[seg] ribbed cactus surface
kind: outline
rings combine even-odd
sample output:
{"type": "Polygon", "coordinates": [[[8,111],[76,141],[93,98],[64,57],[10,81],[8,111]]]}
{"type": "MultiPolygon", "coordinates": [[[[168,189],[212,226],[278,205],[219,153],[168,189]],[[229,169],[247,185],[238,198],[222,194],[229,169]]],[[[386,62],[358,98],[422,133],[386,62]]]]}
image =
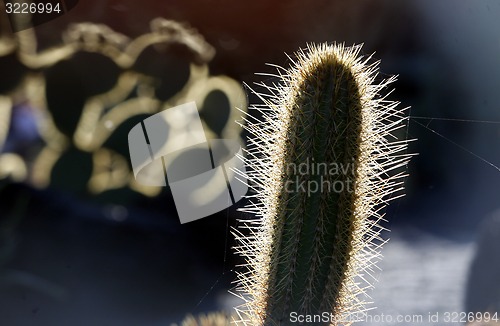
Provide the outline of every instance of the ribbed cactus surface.
{"type": "Polygon", "coordinates": [[[253,203],[245,210],[257,215],[255,220],[245,222],[243,228],[248,227],[248,232],[239,229],[235,233],[241,244],[236,248],[248,261],[248,270],[239,275],[240,290],[247,303],[238,309],[241,323],[247,325],[291,325],[303,320],[306,325],[348,325],[363,308],[365,299],[362,294],[370,287],[370,275],[381,245],[379,222],[383,215],[380,211],[395,192],[400,190],[404,173],[398,170],[408,162],[406,139],[398,140],[395,131],[404,126],[405,116],[398,103],[385,100],[384,90],[395,78],[377,81],[378,63],[360,56],[361,46],[347,47],[337,44],[308,45],[308,49],[297,53],[295,63],[288,69],[279,69],[279,81],[272,85],[264,85],[269,92],[260,95],[265,105],[253,107],[245,119],[245,125],[251,135],[247,153],[248,179],[255,192],[253,203]]]}

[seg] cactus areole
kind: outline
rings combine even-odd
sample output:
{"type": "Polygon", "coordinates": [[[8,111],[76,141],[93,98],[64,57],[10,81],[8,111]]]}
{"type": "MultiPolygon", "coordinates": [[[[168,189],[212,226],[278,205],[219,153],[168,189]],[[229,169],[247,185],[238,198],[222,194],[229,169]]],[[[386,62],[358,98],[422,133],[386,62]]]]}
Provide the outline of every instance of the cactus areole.
{"type": "Polygon", "coordinates": [[[405,126],[406,116],[398,103],[386,100],[386,88],[395,78],[376,82],[378,62],[370,63],[371,59],[360,56],[361,46],[346,47],[340,44],[309,45],[307,49],[296,54],[296,62],[288,69],[279,70],[280,81],[272,85],[264,85],[269,94],[259,94],[265,105],[254,106],[245,119],[245,127],[251,135],[247,152],[248,179],[255,192],[252,196],[253,203],[244,209],[256,215],[256,219],[244,223],[250,232],[234,231],[240,243],[236,250],[246,258],[248,270],[239,275],[239,282],[245,304],[237,309],[242,325],[349,325],[357,319],[365,306],[365,291],[371,287],[370,278],[382,244],[379,222],[383,217],[381,211],[390,199],[401,190],[404,168],[409,158],[406,139],[398,140],[396,130],[405,126]]]}

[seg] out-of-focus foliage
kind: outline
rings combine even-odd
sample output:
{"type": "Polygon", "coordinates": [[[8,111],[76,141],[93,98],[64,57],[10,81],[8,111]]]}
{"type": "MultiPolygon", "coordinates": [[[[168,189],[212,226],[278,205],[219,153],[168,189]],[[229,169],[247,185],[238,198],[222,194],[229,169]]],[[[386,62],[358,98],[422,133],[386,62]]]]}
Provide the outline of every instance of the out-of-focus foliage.
{"type": "Polygon", "coordinates": [[[240,83],[226,76],[211,76],[207,65],[215,54],[214,48],[193,28],[174,21],[158,18],[150,23],[151,31],[134,39],[122,35],[101,24],[87,23],[71,24],[62,34],[63,43],[41,51],[37,47],[37,34],[31,29],[10,35],[3,33],[0,42],[0,69],[10,76],[3,75],[0,87],[0,146],[6,147],[0,158],[0,178],[10,178],[15,181],[27,181],[40,188],[51,186],[81,194],[105,195],[126,200],[136,192],[149,196],[157,196],[162,188],[141,186],[134,181],[128,157],[127,134],[131,127],[149,115],[186,102],[195,101],[200,110],[207,138],[239,138],[241,131],[235,121],[246,108],[246,97],[240,83]],[[23,111],[27,116],[19,119],[32,119],[42,141],[29,143],[25,155],[11,144],[22,143],[27,133],[23,130],[15,130],[16,118],[23,111]]]}

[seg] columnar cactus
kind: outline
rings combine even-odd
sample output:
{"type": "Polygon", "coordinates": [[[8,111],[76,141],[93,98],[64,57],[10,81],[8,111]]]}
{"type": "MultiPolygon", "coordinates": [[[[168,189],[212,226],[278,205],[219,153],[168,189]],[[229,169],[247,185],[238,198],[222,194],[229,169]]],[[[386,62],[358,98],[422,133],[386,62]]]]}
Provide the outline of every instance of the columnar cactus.
{"type": "Polygon", "coordinates": [[[383,93],[394,77],[376,83],[378,62],[369,63],[371,57],[364,59],[359,55],[361,46],[346,47],[340,44],[309,45],[307,50],[298,52],[296,61],[292,68],[280,70],[278,83],[266,86],[270,94],[260,94],[265,105],[254,107],[245,120],[246,128],[252,135],[247,152],[248,179],[255,192],[255,202],[244,209],[255,214],[257,219],[243,223],[251,231],[236,230],[235,234],[240,243],[236,250],[248,260],[248,271],[239,274],[240,289],[246,303],[237,309],[242,325],[286,325],[303,320],[306,325],[349,324],[365,304],[363,294],[370,286],[369,277],[383,242],[379,236],[381,228],[378,223],[383,217],[381,210],[394,195],[401,190],[404,173],[399,169],[408,163],[407,140],[397,140],[394,131],[404,126],[405,116],[397,102],[388,101],[383,93]]]}

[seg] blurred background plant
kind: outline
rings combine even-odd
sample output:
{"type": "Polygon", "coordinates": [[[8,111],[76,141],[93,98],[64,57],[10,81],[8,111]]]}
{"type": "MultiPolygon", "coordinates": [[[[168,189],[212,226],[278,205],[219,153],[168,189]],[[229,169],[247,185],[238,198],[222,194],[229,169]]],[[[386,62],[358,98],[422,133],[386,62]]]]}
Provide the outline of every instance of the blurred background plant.
{"type": "MultiPolygon", "coordinates": [[[[381,73],[400,76],[393,98],[402,101],[402,106],[411,106],[408,137],[420,139],[409,151],[420,153],[411,163],[407,197],[386,211],[392,239],[385,248],[378,285],[372,295],[379,312],[398,314],[464,310],[466,280],[475,245],[475,231],[483,218],[499,207],[498,194],[500,153],[498,144],[500,113],[497,93],[500,82],[499,2],[491,0],[474,2],[445,0],[431,1],[300,1],[178,1],[86,0],[64,16],[24,33],[11,34],[3,9],[0,15],[0,143],[2,147],[0,176],[4,185],[0,194],[0,221],[5,234],[15,235],[15,247],[3,265],[5,269],[23,272],[64,289],[67,296],[56,298],[27,285],[9,285],[0,291],[0,323],[7,325],[158,325],[181,320],[184,314],[218,310],[235,304],[225,293],[234,275],[228,228],[239,215],[235,208],[180,227],[168,189],[156,190],[155,194],[135,189],[116,172],[129,165],[125,139],[130,126],[150,113],[136,116],[119,127],[106,123],[113,130],[105,146],[96,140],[107,120],[98,120],[78,143],[75,138],[86,98],[109,91],[126,71],[134,82],[119,89],[130,90],[121,101],[92,106],[106,112],[136,97],[157,97],[163,104],[188,82],[191,64],[205,66],[209,77],[224,75],[235,81],[250,83],[262,79],[255,72],[274,73],[274,68],[265,66],[266,61],[286,66],[288,54],[310,42],[364,43],[364,52],[382,59],[381,73]],[[121,50],[142,35],[154,33],[149,23],[158,17],[189,24],[205,39],[206,46],[196,56],[184,46],[151,46],[137,58],[137,66],[113,60],[113,49],[87,49],[76,35],[84,31],[100,32],[121,50]],[[47,131],[40,127],[46,119],[43,111],[52,112],[55,126],[69,143],[50,172],[35,173],[36,159],[47,145],[47,131]],[[39,67],[29,58],[64,45],[73,50],[50,52],[39,67]],[[34,102],[42,88],[35,82],[44,78],[47,105],[34,102]],[[108,177],[90,186],[94,172],[108,177]],[[438,120],[439,118],[490,121],[484,122],[438,120]],[[17,55],[22,42],[27,56],[17,55]],[[48,186],[42,190],[33,186],[37,184],[48,186]],[[62,61],[52,66],[50,60],[62,61]]],[[[232,103],[218,91],[197,106],[218,108],[202,117],[207,131],[218,131],[231,124],[232,103]]],[[[247,101],[259,103],[252,94],[247,101]]],[[[496,291],[494,284],[486,291],[496,291]]]]}

